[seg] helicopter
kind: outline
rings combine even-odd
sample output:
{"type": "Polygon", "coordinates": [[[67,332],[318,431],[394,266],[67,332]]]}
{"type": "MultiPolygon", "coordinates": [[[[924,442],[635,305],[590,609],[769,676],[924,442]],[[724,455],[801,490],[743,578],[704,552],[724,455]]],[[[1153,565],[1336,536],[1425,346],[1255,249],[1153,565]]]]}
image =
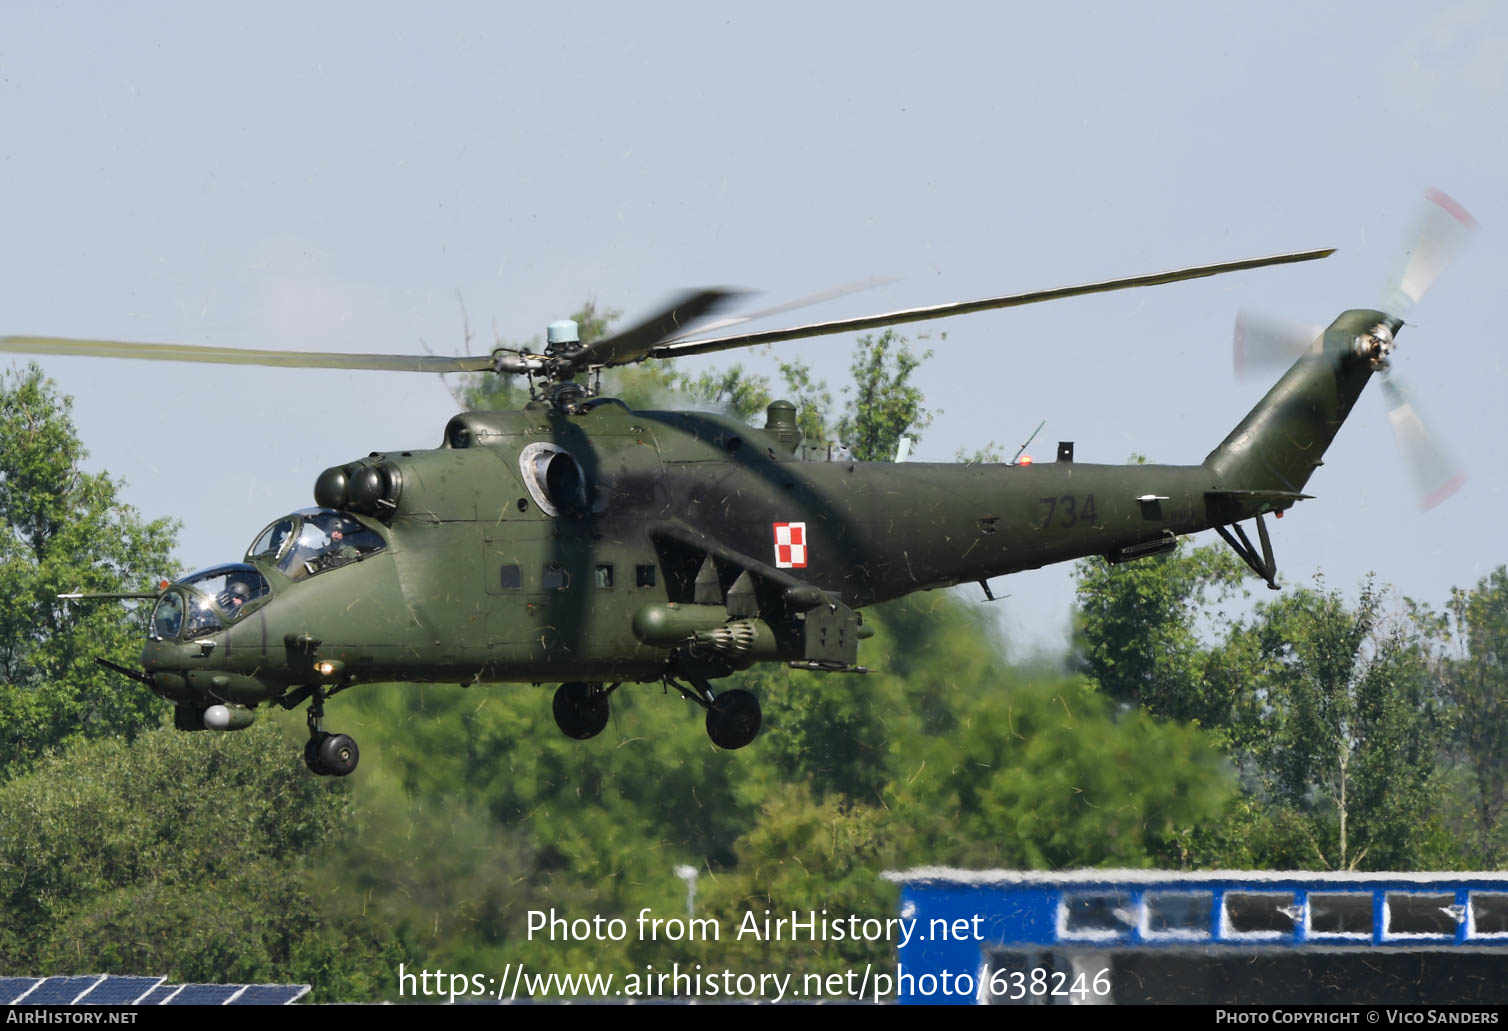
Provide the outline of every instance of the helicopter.
{"type": "MultiPolygon", "coordinates": [[[[463,412],[447,421],[439,447],[369,454],[328,468],[314,480],[313,506],[278,517],[256,535],[241,560],[193,573],[150,594],[63,595],[75,599],[140,598],[153,602],[139,670],[96,660],[172,702],[177,729],[231,731],[251,726],[259,706],[308,707],[304,762],[316,775],[347,776],[360,761],[355,739],[324,727],[327,701],[364,683],[557,683],[551,708],[559,729],[572,739],[589,740],[608,726],[612,693],[629,683],[663,683],[704,709],[707,735],[721,749],[744,748],[759,734],[762,709],[754,693],[712,684],[755,663],[777,662],[810,672],[863,674],[864,607],[927,590],[989,579],[1094,554],[1118,564],[1170,551],[1180,536],[1214,528],[1263,582],[1277,589],[1272,543],[1264,519],[1310,497],[1302,491],[1372,374],[1386,371],[1404,313],[1439,272],[1439,249],[1417,248],[1383,308],[1347,310],[1314,336],[1251,322],[1237,337],[1239,360],[1292,360],[1271,390],[1199,465],[1108,466],[1074,462],[1072,442],[1059,443],[1056,462],[979,464],[861,462],[803,442],[793,403],[774,401],[759,428],[720,414],[637,410],[599,392],[592,379],[604,368],[888,326],[1328,257],[1327,248],[757,332],[711,335],[742,320],[706,323],[740,296],[724,287],[689,291],[626,330],[584,344],[569,319],[549,325],[544,348],[463,357],[295,352],[27,336],[0,336],[0,351],[291,367],[502,374],[527,377],[532,399],[519,410],[463,412]],[[1255,523],[1256,546],[1241,524],[1255,523]]],[[[1422,426],[1396,390],[1395,425],[1431,463],[1422,426]]]]}

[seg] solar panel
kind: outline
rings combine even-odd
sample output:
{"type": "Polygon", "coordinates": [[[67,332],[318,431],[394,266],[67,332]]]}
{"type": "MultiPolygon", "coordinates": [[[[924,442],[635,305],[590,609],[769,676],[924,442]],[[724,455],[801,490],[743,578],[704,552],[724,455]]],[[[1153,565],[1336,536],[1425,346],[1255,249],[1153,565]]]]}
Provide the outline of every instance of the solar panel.
{"type": "Polygon", "coordinates": [[[242,994],[231,1001],[228,1005],[285,1005],[290,1004],[301,998],[310,991],[310,985],[249,985],[242,994]]]}
{"type": "Polygon", "coordinates": [[[77,1000],[77,1004],[90,1005],[132,1005],[142,996],[163,982],[166,977],[124,976],[106,975],[105,979],[77,1000]]]}
{"type": "Polygon", "coordinates": [[[56,977],[47,978],[24,998],[24,1005],[67,1005],[73,1003],[76,998],[101,980],[104,975],[86,975],[88,976],[56,977]]]}
{"type": "Polygon", "coordinates": [[[163,1004],[167,1005],[223,1005],[232,995],[241,990],[242,985],[186,984],[181,991],[163,1004]]]}
{"type": "Polygon", "coordinates": [[[12,1004],[20,997],[41,981],[39,977],[2,977],[0,981],[0,1005],[12,1004]]]}
{"type": "Polygon", "coordinates": [[[163,983],[143,996],[136,1004],[142,1006],[163,1004],[169,997],[181,989],[183,985],[163,983]]]}

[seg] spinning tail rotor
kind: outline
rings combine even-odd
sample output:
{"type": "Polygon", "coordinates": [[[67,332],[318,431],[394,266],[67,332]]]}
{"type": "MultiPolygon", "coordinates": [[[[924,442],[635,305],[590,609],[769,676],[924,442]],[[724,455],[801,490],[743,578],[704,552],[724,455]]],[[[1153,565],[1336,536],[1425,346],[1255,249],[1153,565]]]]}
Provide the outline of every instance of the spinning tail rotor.
{"type": "MultiPolygon", "coordinates": [[[[1436,282],[1476,224],[1469,212],[1439,190],[1427,192],[1425,210],[1398,275],[1388,284],[1378,309],[1392,320],[1357,338],[1354,353],[1371,361],[1373,369],[1379,372],[1394,434],[1423,510],[1430,509],[1456,492],[1465,483],[1465,475],[1431,433],[1392,366],[1391,355],[1395,346],[1394,335],[1412,308],[1436,282]]],[[[1237,316],[1233,342],[1233,363],[1236,374],[1242,376],[1293,363],[1303,354],[1321,349],[1324,329],[1276,320],[1244,311],[1237,316]]]]}

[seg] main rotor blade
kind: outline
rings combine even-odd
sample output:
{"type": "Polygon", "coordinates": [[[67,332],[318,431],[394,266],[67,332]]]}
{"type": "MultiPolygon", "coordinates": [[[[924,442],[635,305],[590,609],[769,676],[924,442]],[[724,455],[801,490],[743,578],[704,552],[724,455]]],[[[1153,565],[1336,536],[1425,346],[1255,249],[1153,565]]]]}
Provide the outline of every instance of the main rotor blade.
{"type": "Polygon", "coordinates": [[[1464,485],[1465,475],[1435,441],[1401,386],[1386,370],[1381,376],[1381,386],[1389,408],[1389,420],[1393,427],[1396,440],[1408,467],[1422,510],[1430,509],[1452,495],[1464,485]]]}
{"type": "MultiPolygon", "coordinates": [[[[698,328],[697,333],[704,334],[730,328],[734,326],[826,302],[837,298],[899,281],[900,277],[886,276],[859,280],[743,315],[728,317],[698,328]]],[[[669,338],[665,343],[671,343],[690,338],[692,334],[669,338]]]]}
{"type": "Polygon", "coordinates": [[[710,313],[724,308],[743,295],[742,291],[724,288],[707,288],[687,292],[678,296],[671,305],[628,329],[593,342],[565,357],[572,367],[582,369],[594,366],[614,366],[642,360],[654,346],[683,330],[692,323],[710,313]]]}
{"type": "Polygon", "coordinates": [[[1417,230],[1415,240],[1406,257],[1403,270],[1389,287],[1381,309],[1401,320],[1412,305],[1420,300],[1444,270],[1476,224],[1475,219],[1460,205],[1441,191],[1431,190],[1425,195],[1430,204],[1425,209],[1417,230]]]}
{"type": "Polygon", "coordinates": [[[1237,376],[1264,370],[1275,365],[1288,366],[1308,349],[1317,345],[1324,332],[1323,327],[1313,327],[1273,319],[1242,310],[1237,316],[1233,337],[1233,367],[1237,376]]]}
{"type": "Polygon", "coordinates": [[[432,373],[489,371],[494,367],[491,356],[456,357],[313,352],[255,349],[32,336],[0,336],[0,352],[260,366],[273,367],[419,372],[432,373]]]}
{"type": "Polygon", "coordinates": [[[641,357],[665,358],[711,353],[727,349],[892,326],[1089,294],[1169,283],[1272,265],[1321,259],[1333,253],[1334,248],[1328,248],[1213,264],[1087,284],[924,307],[906,309],[883,314],[809,324],[790,328],[723,337],[673,341],[649,348],[641,357]]]}

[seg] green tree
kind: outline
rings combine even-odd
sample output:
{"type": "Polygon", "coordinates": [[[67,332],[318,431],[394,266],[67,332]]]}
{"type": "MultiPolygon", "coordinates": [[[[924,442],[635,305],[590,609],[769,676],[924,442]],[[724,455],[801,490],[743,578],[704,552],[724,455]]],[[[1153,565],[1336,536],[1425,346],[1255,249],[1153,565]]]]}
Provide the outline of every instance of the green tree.
{"type": "Polygon", "coordinates": [[[138,662],[143,629],[142,614],[121,603],[64,603],[56,595],[71,591],[126,592],[145,590],[159,578],[177,573],[171,555],[177,526],[165,518],[147,523],[118,497],[119,484],[104,473],[84,472],[86,454],[70,419],[71,400],[60,396],[36,365],[6,372],[0,380],[0,606],[0,771],[11,773],[72,738],[129,735],[159,724],[164,707],[144,686],[101,668],[93,660],[97,655],[131,668],[138,662]]]}
{"type": "Polygon", "coordinates": [[[1410,869],[1426,863],[1435,804],[1434,779],[1438,729],[1426,643],[1407,621],[1385,619],[1382,594],[1369,581],[1352,609],[1338,592],[1319,588],[1293,591],[1279,601],[1260,607],[1253,626],[1238,632],[1252,634],[1260,646],[1263,697],[1262,734],[1254,736],[1250,754],[1268,799],[1297,818],[1313,859],[1330,869],[1410,869]]]}
{"type": "Polygon", "coordinates": [[[930,350],[918,355],[911,351],[908,340],[890,328],[877,335],[863,335],[857,339],[851,371],[854,379],[852,395],[836,428],[839,439],[848,446],[859,461],[886,461],[894,459],[901,436],[909,435],[919,440],[920,434],[932,421],[923,404],[923,393],[911,381],[912,373],[932,354],[930,350]]]}
{"type": "Polygon", "coordinates": [[[1020,685],[1012,689],[983,692],[960,711],[960,726],[948,734],[907,743],[906,772],[897,776],[889,804],[911,840],[904,852],[917,863],[1040,869],[1109,865],[1133,867],[1178,864],[1185,840],[1200,826],[1218,819],[1236,789],[1229,767],[1207,736],[1186,725],[1154,720],[1141,710],[1118,714],[1112,701],[1083,678],[1020,685]]]}
{"type": "Polygon", "coordinates": [[[1500,566],[1469,591],[1453,590],[1448,613],[1460,651],[1443,663],[1442,694],[1451,709],[1450,745],[1467,767],[1473,808],[1476,816],[1475,841],[1476,861],[1482,869],[1497,868],[1508,855],[1508,833],[1503,816],[1508,809],[1508,567],[1500,566]]]}
{"type": "Polygon", "coordinates": [[[164,728],[126,740],[80,742],[36,764],[33,771],[0,785],[0,971],[47,974],[97,970],[154,972],[182,981],[310,981],[319,999],[382,998],[402,949],[387,927],[332,913],[325,885],[346,875],[339,859],[351,802],[343,784],[311,778],[296,759],[297,746],[267,721],[235,734],[183,733],[164,728]]]}
{"type": "Polygon", "coordinates": [[[1240,648],[1213,649],[1203,640],[1202,632],[1222,633],[1222,616],[1215,616],[1213,627],[1200,625],[1210,618],[1207,607],[1212,599],[1224,600],[1237,591],[1247,570],[1223,545],[1192,547],[1181,537],[1173,551],[1116,566],[1098,557],[1082,560],[1075,565],[1074,655],[1077,666],[1094,679],[1111,697],[1129,704],[1140,705],[1156,715],[1177,720],[1196,720],[1210,728],[1231,728],[1243,697],[1250,691],[1246,679],[1251,667],[1239,661],[1240,648]]]}
{"type": "Polygon", "coordinates": [[[710,948],[689,951],[686,958],[712,968],[789,973],[798,986],[807,975],[836,975],[868,963],[878,966],[893,960],[893,942],[848,938],[836,942],[810,938],[781,944],[748,934],[738,937],[738,929],[762,928],[768,918],[814,913],[821,919],[888,920],[895,915],[898,891],[880,877],[895,855],[895,836],[889,813],[879,806],[851,805],[838,798],[815,800],[804,786],[786,784],[773,789],[764,799],[756,821],[736,842],[737,864],[709,881],[698,899],[698,915],[715,919],[722,930],[722,941],[710,948]]]}

